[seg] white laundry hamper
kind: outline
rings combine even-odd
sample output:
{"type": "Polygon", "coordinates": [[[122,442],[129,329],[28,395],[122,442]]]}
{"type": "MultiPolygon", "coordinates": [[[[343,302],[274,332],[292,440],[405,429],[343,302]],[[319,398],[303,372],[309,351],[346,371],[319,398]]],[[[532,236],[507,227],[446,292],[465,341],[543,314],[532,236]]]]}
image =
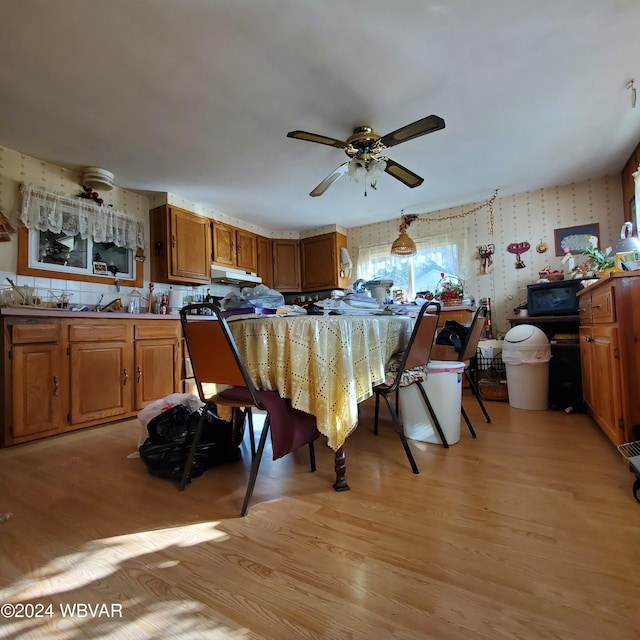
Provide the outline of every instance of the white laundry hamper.
{"type": "MultiPolygon", "coordinates": [[[[427,371],[427,378],[423,385],[445,437],[449,445],[457,443],[460,439],[461,399],[462,395],[462,377],[465,367],[465,363],[454,361],[429,361],[427,371]]],[[[409,439],[430,443],[443,444],[440,437],[432,422],[431,417],[416,383],[399,389],[399,407],[405,435],[409,439]]]]}

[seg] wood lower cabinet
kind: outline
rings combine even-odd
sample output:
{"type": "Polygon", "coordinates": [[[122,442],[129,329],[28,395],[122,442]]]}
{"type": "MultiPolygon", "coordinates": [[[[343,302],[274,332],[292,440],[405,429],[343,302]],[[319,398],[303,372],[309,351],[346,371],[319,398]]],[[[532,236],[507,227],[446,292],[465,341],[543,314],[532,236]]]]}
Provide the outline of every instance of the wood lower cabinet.
{"type": "Polygon", "coordinates": [[[152,321],[139,323],[134,326],[134,340],[135,410],[138,411],[151,402],[176,392],[181,387],[181,353],[180,328],[178,322],[152,321]]]}
{"type": "Polygon", "coordinates": [[[151,280],[156,282],[182,284],[210,284],[210,268],[212,256],[211,243],[211,219],[193,213],[170,205],[165,205],[152,209],[149,213],[151,253],[151,280]]]}
{"type": "Polygon", "coordinates": [[[2,445],[15,444],[63,432],[134,416],[136,412],[151,402],[181,390],[182,351],[179,319],[157,320],[95,317],[74,319],[10,317],[3,314],[0,318],[3,328],[3,361],[2,376],[4,405],[0,414],[2,421],[0,432],[2,445]]]}
{"type": "Polygon", "coordinates": [[[6,371],[10,371],[9,380],[5,380],[4,389],[5,396],[4,419],[7,426],[5,438],[17,443],[57,433],[65,422],[65,397],[68,390],[65,362],[60,339],[61,335],[60,322],[11,325],[5,328],[13,345],[10,351],[5,351],[4,362],[6,371]]]}
{"type": "Polygon", "coordinates": [[[334,231],[326,234],[305,238],[300,241],[302,291],[311,291],[344,288],[348,287],[348,280],[341,269],[340,258],[340,249],[347,247],[347,237],[334,231]]]}
{"type": "Polygon", "coordinates": [[[298,240],[286,239],[274,239],[272,244],[273,256],[273,288],[282,292],[299,292],[301,288],[300,259],[300,244],[298,240]]]}
{"type": "Polygon", "coordinates": [[[632,310],[640,308],[640,272],[631,272],[630,276],[619,272],[603,279],[579,293],[580,339],[580,350],[583,394],[589,413],[605,434],[616,445],[640,438],[640,397],[638,393],[640,382],[640,346],[636,338],[640,333],[640,318],[632,310]]]}

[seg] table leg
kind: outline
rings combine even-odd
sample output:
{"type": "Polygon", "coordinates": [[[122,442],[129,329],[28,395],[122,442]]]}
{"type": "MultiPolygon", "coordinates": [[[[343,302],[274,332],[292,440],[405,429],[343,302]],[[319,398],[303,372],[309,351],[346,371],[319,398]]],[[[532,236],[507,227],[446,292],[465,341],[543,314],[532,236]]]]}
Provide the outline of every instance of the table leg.
{"type": "Polygon", "coordinates": [[[336,481],[333,485],[334,489],[338,492],[351,490],[346,480],[346,458],[343,445],[335,451],[334,465],[336,476],[336,481]]]}

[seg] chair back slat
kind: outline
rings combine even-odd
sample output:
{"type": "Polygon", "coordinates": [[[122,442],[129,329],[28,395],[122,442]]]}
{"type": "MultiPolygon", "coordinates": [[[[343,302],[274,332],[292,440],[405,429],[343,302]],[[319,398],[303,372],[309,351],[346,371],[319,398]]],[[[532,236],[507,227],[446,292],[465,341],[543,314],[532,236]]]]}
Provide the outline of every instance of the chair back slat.
{"type": "MultiPolygon", "coordinates": [[[[196,383],[200,390],[202,384],[215,384],[247,387],[254,398],[256,391],[236,346],[234,339],[225,320],[217,306],[209,303],[200,303],[183,307],[180,312],[182,328],[196,383]],[[191,315],[191,311],[197,311],[206,307],[212,312],[214,316],[204,316],[191,315]]],[[[261,404],[256,401],[257,407],[261,404]]]]}
{"type": "Polygon", "coordinates": [[[421,366],[427,365],[434,340],[436,328],[440,317],[440,303],[434,301],[423,305],[420,309],[415,321],[412,333],[400,363],[400,367],[395,381],[393,385],[395,388],[399,384],[402,372],[406,370],[421,366]]]}
{"type": "Polygon", "coordinates": [[[465,342],[462,347],[458,358],[460,362],[465,362],[476,356],[476,350],[486,322],[487,308],[486,306],[480,306],[476,311],[466,338],[465,342]]]}

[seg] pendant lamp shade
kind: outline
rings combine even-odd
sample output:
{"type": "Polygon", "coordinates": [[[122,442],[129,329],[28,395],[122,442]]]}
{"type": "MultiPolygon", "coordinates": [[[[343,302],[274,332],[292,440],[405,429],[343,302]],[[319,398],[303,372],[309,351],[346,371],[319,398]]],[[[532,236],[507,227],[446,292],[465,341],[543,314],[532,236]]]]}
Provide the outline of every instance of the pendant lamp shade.
{"type": "Polygon", "coordinates": [[[391,254],[393,255],[406,257],[414,255],[417,253],[415,242],[410,237],[405,229],[402,229],[398,237],[393,243],[391,247],[391,254]]]}

